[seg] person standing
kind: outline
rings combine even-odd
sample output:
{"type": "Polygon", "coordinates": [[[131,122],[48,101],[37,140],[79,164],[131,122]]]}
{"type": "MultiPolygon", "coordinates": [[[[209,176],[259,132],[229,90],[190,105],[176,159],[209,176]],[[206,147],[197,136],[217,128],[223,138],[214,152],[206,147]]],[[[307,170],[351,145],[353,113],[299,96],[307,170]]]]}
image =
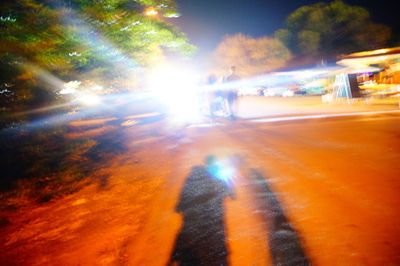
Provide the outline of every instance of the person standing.
{"type": "MultiPolygon", "coordinates": [[[[237,84],[230,84],[226,92],[226,99],[228,106],[228,112],[230,119],[234,119],[236,118],[238,94],[238,89],[236,88],[237,84]]],[[[226,77],[225,82],[228,83],[232,83],[236,82],[240,80],[240,78],[236,73],[236,66],[231,66],[230,69],[230,75],[226,77]]]]}

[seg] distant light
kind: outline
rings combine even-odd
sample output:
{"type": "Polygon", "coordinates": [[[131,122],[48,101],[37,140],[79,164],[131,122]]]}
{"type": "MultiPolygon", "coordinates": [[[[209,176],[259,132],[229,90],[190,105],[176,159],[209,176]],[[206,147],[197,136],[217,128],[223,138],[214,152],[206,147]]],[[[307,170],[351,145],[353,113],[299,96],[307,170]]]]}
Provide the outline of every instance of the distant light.
{"type": "Polygon", "coordinates": [[[14,22],[16,21],[16,19],[9,16],[5,17],[1,16],[0,19],[0,21],[5,22],[7,21],[14,22]]]}
{"type": "Polygon", "coordinates": [[[146,35],[153,35],[157,33],[156,31],[153,30],[145,32],[146,35]]]}
{"type": "Polygon", "coordinates": [[[147,16],[155,16],[159,13],[158,12],[154,7],[149,7],[151,8],[146,9],[145,14],[147,16]]]}
{"type": "Polygon", "coordinates": [[[64,88],[60,90],[59,94],[72,94],[76,93],[76,89],[80,86],[81,82],[76,80],[74,81],[70,81],[66,83],[64,83],[63,87],[64,88]]]}
{"type": "Polygon", "coordinates": [[[76,89],[72,88],[65,88],[63,89],[58,93],[63,95],[68,94],[72,94],[76,93],[76,89]]]}
{"type": "Polygon", "coordinates": [[[75,56],[80,57],[81,55],[81,53],[79,53],[75,51],[76,52],[68,53],[68,55],[72,57],[73,56],[75,56]]]}
{"type": "Polygon", "coordinates": [[[84,105],[89,106],[91,106],[98,105],[101,101],[100,97],[96,95],[92,94],[83,94],[85,95],[80,95],[79,98],[77,98],[78,101],[84,105]]]}
{"type": "Polygon", "coordinates": [[[178,13],[167,13],[169,14],[164,14],[164,17],[171,18],[179,18],[180,16],[180,14],[178,13]]]}
{"type": "Polygon", "coordinates": [[[102,91],[104,88],[101,86],[99,85],[95,85],[91,87],[91,90],[96,91],[102,91]]]}
{"type": "Polygon", "coordinates": [[[2,89],[4,90],[0,90],[0,94],[3,94],[11,92],[11,91],[7,89],[2,89]]]}

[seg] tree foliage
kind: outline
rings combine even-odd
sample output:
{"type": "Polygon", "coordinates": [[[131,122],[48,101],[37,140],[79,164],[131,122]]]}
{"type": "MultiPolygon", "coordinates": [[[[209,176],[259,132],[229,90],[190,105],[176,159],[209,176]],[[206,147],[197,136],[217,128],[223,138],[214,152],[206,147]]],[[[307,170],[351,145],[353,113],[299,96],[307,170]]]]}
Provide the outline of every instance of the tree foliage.
{"type": "Polygon", "coordinates": [[[157,60],[167,51],[185,56],[190,54],[194,51],[194,47],[188,43],[184,34],[166,21],[163,17],[174,17],[178,15],[174,0],[70,0],[66,1],[48,0],[4,0],[0,8],[0,98],[2,107],[12,102],[19,103],[32,100],[38,90],[46,89],[37,77],[45,73],[49,76],[55,76],[64,81],[81,77],[88,77],[92,74],[105,80],[118,79],[124,72],[131,74],[133,70],[146,66],[157,60]],[[153,16],[146,16],[145,11],[149,6],[159,13],[153,16]]]}
{"type": "Polygon", "coordinates": [[[226,36],[214,52],[215,72],[221,74],[225,73],[226,74],[230,66],[235,65],[237,68],[239,74],[243,76],[251,76],[264,73],[284,66],[291,56],[290,52],[281,41],[275,38],[268,37],[254,38],[240,34],[230,36],[226,36]]]}
{"type": "Polygon", "coordinates": [[[275,36],[284,42],[295,54],[318,57],[330,57],[342,54],[363,50],[380,48],[386,45],[391,35],[391,30],[387,26],[375,23],[371,19],[370,13],[363,7],[349,5],[340,0],[336,0],[329,3],[324,2],[303,6],[296,10],[287,17],[285,27],[275,32],[275,36]]]}

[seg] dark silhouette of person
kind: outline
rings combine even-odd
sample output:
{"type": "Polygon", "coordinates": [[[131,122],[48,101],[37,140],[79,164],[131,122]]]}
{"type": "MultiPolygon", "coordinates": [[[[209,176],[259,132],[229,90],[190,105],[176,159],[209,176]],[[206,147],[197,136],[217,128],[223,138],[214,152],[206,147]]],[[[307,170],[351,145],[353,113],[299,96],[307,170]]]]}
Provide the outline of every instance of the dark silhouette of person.
{"type": "Polygon", "coordinates": [[[176,240],[174,249],[170,259],[169,265],[195,265],[205,265],[214,266],[228,265],[227,259],[228,253],[225,241],[224,214],[223,200],[228,196],[234,197],[232,188],[224,181],[218,178],[219,167],[214,156],[209,156],[206,160],[206,166],[201,165],[193,167],[188,177],[181,193],[179,202],[176,207],[176,211],[183,214],[183,225],[179,234],[176,240]]]}

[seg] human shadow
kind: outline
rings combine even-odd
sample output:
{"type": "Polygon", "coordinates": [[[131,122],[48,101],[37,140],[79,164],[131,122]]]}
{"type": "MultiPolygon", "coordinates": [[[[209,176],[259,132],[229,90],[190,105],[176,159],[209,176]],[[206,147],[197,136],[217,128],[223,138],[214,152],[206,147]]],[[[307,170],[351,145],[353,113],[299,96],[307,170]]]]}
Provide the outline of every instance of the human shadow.
{"type": "Polygon", "coordinates": [[[307,257],[303,248],[298,232],[292,227],[285,214],[278,199],[275,194],[271,189],[268,181],[261,173],[254,169],[252,169],[250,173],[250,182],[251,190],[255,199],[256,207],[267,225],[269,233],[268,236],[268,244],[271,254],[273,265],[286,266],[301,266],[310,265],[309,259],[307,257]]]}
{"type": "Polygon", "coordinates": [[[179,234],[176,239],[174,248],[168,265],[219,265],[228,265],[227,259],[228,253],[225,241],[224,212],[223,200],[229,196],[234,198],[233,190],[227,181],[219,176],[220,170],[215,157],[209,156],[206,160],[206,165],[194,166],[187,178],[180,196],[180,199],[175,210],[183,215],[183,224],[179,234]]]}

